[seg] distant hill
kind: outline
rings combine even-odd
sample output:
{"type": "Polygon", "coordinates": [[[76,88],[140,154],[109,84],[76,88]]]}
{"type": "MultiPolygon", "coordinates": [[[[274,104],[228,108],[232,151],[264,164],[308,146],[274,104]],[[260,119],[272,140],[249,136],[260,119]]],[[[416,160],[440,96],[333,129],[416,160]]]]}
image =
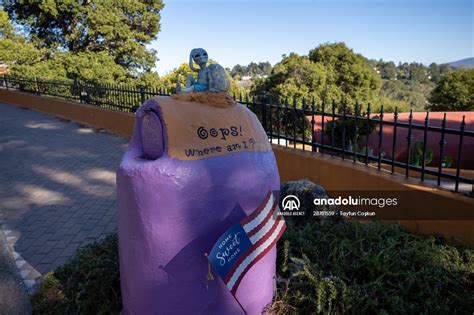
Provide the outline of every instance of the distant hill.
{"type": "Polygon", "coordinates": [[[453,62],[447,64],[449,65],[456,68],[460,67],[465,68],[474,68],[474,57],[470,57],[472,58],[468,58],[453,62]]]}

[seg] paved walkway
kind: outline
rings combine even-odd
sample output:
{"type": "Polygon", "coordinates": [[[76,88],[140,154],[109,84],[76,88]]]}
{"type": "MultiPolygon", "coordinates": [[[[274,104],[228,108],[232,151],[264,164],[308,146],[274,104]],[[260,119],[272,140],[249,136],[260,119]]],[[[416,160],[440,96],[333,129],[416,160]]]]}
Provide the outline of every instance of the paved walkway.
{"type": "Polygon", "coordinates": [[[97,130],[69,121],[9,105],[0,104],[0,224],[7,242],[25,286],[31,293],[35,288],[41,276],[63,264],[72,257],[78,248],[116,230],[115,172],[129,139],[107,133],[103,130],[97,130]]]}
{"type": "Polygon", "coordinates": [[[28,295],[23,284],[23,282],[17,268],[10,249],[6,245],[6,240],[4,235],[0,231],[0,314],[14,314],[16,315],[31,314],[31,306],[28,295]]]}

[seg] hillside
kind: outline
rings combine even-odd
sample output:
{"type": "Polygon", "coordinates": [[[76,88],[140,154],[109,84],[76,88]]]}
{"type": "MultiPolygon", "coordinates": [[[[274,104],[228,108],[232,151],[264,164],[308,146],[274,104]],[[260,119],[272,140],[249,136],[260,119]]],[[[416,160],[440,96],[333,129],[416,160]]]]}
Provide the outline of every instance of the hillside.
{"type": "Polygon", "coordinates": [[[469,57],[471,58],[468,58],[453,62],[447,64],[449,65],[456,68],[460,67],[465,68],[474,68],[474,57],[469,57]]]}

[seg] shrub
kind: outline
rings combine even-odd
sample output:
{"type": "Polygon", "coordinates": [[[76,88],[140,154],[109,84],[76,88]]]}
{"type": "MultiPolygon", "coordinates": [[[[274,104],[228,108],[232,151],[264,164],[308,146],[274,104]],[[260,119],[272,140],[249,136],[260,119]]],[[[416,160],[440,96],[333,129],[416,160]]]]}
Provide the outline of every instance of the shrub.
{"type": "MultiPolygon", "coordinates": [[[[331,221],[293,220],[290,216],[287,220],[288,228],[279,243],[278,270],[278,288],[275,300],[269,311],[273,314],[283,314],[398,313],[424,313],[462,313],[470,314],[474,308],[474,250],[444,244],[439,238],[417,236],[404,231],[399,226],[376,223],[363,223],[348,221],[331,221]]],[[[73,260],[46,276],[39,291],[32,299],[35,314],[119,314],[121,307],[118,261],[117,236],[113,234],[100,243],[91,244],[80,250],[73,260]]]]}
{"type": "Polygon", "coordinates": [[[277,296],[271,310],[275,314],[301,314],[378,313],[382,314],[423,313],[471,313],[474,308],[474,251],[444,244],[434,237],[423,237],[414,235],[404,231],[397,225],[388,225],[376,222],[366,224],[354,221],[344,221],[328,224],[304,223],[287,220],[288,227],[280,243],[278,261],[278,287],[277,296]]]}
{"type": "Polygon", "coordinates": [[[381,124],[373,119],[378,119],[378,116],[371,118],[369,126],[365,116],[359,117],[356,124],[356,119],[351,117],[344,119],[342,118],[334,120],[334,126],[330,120],[326,125],[325,134],[329,139],[330,143],[332,143],[332,137],[334,132],[334,143],[336,147],[342,148],[344,137],[344,149],[351,151],[355,140],[356,152],[360,152],[365,153],[365,147],[362,151],[359,145],[364,144],[368,133],[374,136],[376,128],[381,124]]]}
{"type": "Polygon", "coordinates": [[[118,314],[122,308],[121,303],[119,272],[117,234],[108,235],[102,242],[88,245],[80,249],[72,260],[60,267],[54,272],[46,275],[38,292],[32,299],[34,313],[39,314],[118,314]]]}
{"type": "MultiPolygon", "coordinates": [[[[418,166],[422,166],[423,164],[423,151],[424,141],[416,141],[411,149],[410,160],[410,165],[418,166]]],[[[426,149],[424,165],[428,165],[432,162],[433,156],[433,151],[432,149],[427,147],[426,149]]]]}

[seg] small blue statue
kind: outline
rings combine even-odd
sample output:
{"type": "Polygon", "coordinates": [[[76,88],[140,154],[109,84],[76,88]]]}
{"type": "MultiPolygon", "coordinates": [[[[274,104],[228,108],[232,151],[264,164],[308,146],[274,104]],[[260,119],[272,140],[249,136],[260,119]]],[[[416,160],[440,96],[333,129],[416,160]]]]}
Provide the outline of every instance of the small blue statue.
{"type": "Polygon", "coordinates": [[[207,51],[199,47],[191,50],[189,58],[189,66],[191,70],[198,73],[197,82],[192,75],[188,75],[186,81],[186,88],[181,89],[180,81],[177,82],[176,90],[180,93],[199,92],[203,92],[208,91],[217,93],[222,92],[228,92],[230,87],[230,81],[223,67],[218,64],[212,64],[207,67],[208,57],[207,51]],[[199,64],[199,69],[194,67],[194,63],[199,64]]]}

